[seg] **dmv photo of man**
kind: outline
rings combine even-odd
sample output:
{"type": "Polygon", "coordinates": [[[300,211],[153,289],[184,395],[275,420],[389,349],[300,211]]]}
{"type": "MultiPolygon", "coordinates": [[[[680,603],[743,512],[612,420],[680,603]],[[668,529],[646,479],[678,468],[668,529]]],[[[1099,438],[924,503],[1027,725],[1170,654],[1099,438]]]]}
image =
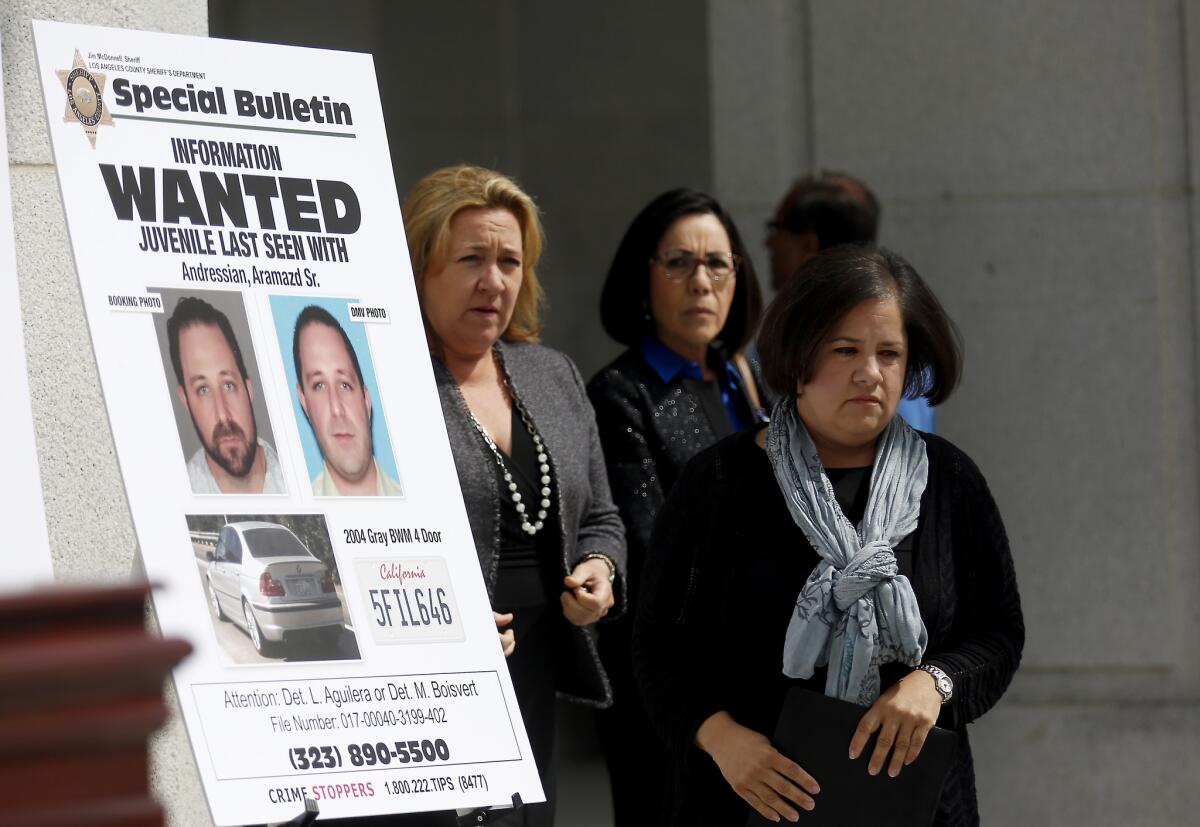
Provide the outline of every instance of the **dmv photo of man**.
{"type": "Polygon", "coordinates": [[[197,494],[285,494],[282,471],[275,450],[259,436],[253,406],[254,386],[247,373],[244,358],[227,316],[207,302],[193,295],[178,300],[167,324],[167,336],[178,398],[189,414],[201,446],[187,462],[187,471],[193,492],[197,494]]]}
{"type": "Polygon", "coordinates": [[[372,398],[366,386],[358,357],[346,332],[332,314],[317,305],[308,305],[298,315],[293,336],[293,354],[300,405],[313,431],[324,462],[322,471],[311,481],[315,496],[403,496],[402,486],[387,475],[375,460],[372,433],[372,398]]]}

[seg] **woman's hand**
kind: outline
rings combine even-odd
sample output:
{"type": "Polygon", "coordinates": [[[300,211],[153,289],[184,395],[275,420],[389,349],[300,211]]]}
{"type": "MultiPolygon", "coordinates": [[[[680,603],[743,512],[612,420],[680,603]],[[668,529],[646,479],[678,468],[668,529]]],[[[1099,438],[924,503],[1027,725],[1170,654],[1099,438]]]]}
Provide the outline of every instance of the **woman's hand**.
{"type": "Polygon", "coordinates": [[[778,752],[764,735],[738,724],[727,712],[721,711],[711,716],[700,725],[695,738],[696,744],[711,756],[734,791],[767,820],[777,822],[781,817],[792,822],[799,820],[799,814],[789,801],[810,812],[816,806],[812,796],[819,792],[819,785],[804,769],[778,752]]]}
{"type": "Polygon", "coordinates": [[[506,658],[512,655],[516,645],[515,638],[515,633],[513,629],[504,629],[504,627],[509,625],[513,619],[513,613],[507,613],[503,614],[492,611],[499,634],[499,638],[503,653],[506,658]]]}
{"type": "Polygon", "coordinates": [[[874,731],[881,730],[876,746],[868,765],[868,774],[875,775],[880,772],[891,750],[892,756],[888,771],[890,777],[898,776],[903,766],[913,763],[917,758],[940,712],[942,697],[936,688],[933,676],[924,670],[915,670],[883,693],[861,719],[850,743],[849,759],[856,760],[874,731]]]}
{"type": "Polygon", "coordinates": [[[612,584],[609,578],[609,566],[602,560],[593,558],[582,562],[575,567],[571,574],[564,578],[565,591],[560,595],[564,615],[569,622],[578,626],[588,625],[596,622],[606,615],[614,603],[612,584]]]}

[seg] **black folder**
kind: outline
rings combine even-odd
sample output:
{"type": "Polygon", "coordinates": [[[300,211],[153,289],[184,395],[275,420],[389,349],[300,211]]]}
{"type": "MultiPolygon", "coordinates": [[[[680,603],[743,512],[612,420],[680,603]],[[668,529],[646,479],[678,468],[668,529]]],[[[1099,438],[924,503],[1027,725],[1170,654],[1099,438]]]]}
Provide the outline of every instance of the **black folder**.
{"type": "MultiPolygon", "coordinates": [[[[957,748],[957,733],[934,726],[916,761],[892,779],[887,773],[890,757],[877,776],[868,775],[867,766],[879,733],[873,734],[858,760],[848,759],[849,742],[867,708],[794,686],[788,690],[772,741],[778,750],[804,768],[820,786],[813,811],[800,810],[799,824],[815,827],[884,827],[926,827],[932,823],[943,785],[957,748]]],[[[752,810],[746,827],[772,824],[752,810]]]]}

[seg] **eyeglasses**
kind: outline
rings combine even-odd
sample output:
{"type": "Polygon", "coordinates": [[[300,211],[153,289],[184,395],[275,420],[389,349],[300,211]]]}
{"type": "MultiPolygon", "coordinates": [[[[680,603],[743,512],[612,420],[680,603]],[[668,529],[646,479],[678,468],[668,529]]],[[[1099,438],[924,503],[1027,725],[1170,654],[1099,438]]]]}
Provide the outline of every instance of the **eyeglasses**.
{"type": "Polygon", "coordinates": [[[719,282],[733,278],[739,269],[742,260],[739,255],[732,253],[710,253],[703,257],[699,257],[686,250],[670,250],[650,258],[650,263],[659,264],[664,268],[667,278],[672,281],[681,281],[690,279],[700,265],[704,265],[710,279],[714,282],[719,282]]]}

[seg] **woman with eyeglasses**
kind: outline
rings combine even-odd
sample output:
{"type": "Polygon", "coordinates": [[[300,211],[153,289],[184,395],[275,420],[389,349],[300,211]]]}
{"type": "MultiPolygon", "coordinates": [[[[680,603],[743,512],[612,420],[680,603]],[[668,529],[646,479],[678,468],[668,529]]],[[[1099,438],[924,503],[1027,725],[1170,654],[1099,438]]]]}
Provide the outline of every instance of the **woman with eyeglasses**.
{"type": "MultiPolygon", "coordinates": [[[[762,299],[755,271],[732,218],[712,196],[691,189],[676,189],[659,195],[637,215],[621,240],[603,287],[600,318],[609,335],[629,348],[591,380],[587,389],[595,409],[613,494],[627,529],[630,598],[634,598],[656,515],[687,460],[723,437],[748,428],[763,419],[757,378],[739,352],[756,327],[762,299]]],[[[599,714],[600,740],[606,754],[612,786],[616,827],[658,823],[655,802],[661,800],[670,777],[668,755],[653,734],[631,673],[631,612],[601,630],[600,653],[613,685],[613,707],[599,714]]]]}

